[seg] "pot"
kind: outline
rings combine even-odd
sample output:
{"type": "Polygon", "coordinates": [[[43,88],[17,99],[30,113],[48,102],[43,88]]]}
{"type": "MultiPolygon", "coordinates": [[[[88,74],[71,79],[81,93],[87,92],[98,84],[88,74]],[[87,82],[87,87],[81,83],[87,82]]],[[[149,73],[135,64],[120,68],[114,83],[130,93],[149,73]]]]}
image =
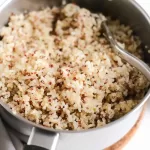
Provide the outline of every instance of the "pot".
{"type": "MultiPolygon", "coordinates": [[[[14,129],[24,135],[29,136],[28,142],[24,149],[26,150],[33,149],[40,150],[44,149],[57,150],[85,150],[83,149],[90,150],[101,150],[111,145],[119,140],[133,127],[137,120],[142,110],[144,103],[149,99],[150,95],[150,89],[141,101],[142,102],[131,111],[127,114],[119,119],[108,124],[103,127],[99,128],[91,129],[80,131],[64,131],[51,129],[34,123],[27,120],[16,114],[13,114],[11,110],[9,109],[7,105],[1,102],[0,112],[3,119],[6,122],[14,129]]],[[[147,52],[150,46],[149,38],[150,32],[150,19],[144,11],[135,1],[131,0],[74,0],[74,2],[81,6],[97,12],[97,11],[102,12],[106,15],[109,15],[115,18],[118,18],[122,23],[130,25],[133,29],[136,35],[138,35],[143,43],[143,49],[145,57],[145,61],[148,62],[150,56],[147,52]]],[[[22,12],[25,10],[29,11],[33,10],[37,10],[44,6],[53,6],[55,5],[60,6],[62,2],[61,0],[7,0],[0,8],[0,19],[1,17],[0,27],[6,24],[9,16],[11,12],[18,13],[22,12]]],[[[70,0],[66,1],[69,2],[73,2],[70,0]]]]}

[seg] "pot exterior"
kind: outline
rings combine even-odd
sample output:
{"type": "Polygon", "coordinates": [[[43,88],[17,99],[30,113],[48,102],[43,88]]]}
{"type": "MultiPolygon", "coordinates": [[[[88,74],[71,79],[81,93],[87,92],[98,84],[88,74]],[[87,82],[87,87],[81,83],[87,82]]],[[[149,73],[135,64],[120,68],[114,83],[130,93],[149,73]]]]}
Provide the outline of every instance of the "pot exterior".
{"type": "MultiPolygon", "coordinates": [[[[117,122],[107,126],[103,128],[97,129],[89,132],[71,133],[60,133],[60,138],[58,143],[57,150],[84,150],[82,149],[91,150],[101,150],[113,144],[119,140],[125,135],[126,135],[129,130],[133,127],[139,117],[142,110],[142,106],[138,111],[133,112],[133,113],[122,118],[117,122]]],[[[33,127],[26,123],[19,120],[9,113],[1,106],[0,108],[0,112],[4,121],[8,124],[14,129],[21,133],[21,134],[29,136],[33,127]]]]}
{"type": "Polygon", "coordinates": [[[121,139],[124,135],[126,135],[129,130],[133,127],[139,117],[142,110],[142,108],[136,112],[126,117],[119,122],[103,128],[90,132],[71,134],[65,134],[59,135],[63,138],[61,138],[59,143],[58,144],[58,149],[56,150],[70,150],[68,149],[75,150],[101,150],[110,146],[121,139]]]}

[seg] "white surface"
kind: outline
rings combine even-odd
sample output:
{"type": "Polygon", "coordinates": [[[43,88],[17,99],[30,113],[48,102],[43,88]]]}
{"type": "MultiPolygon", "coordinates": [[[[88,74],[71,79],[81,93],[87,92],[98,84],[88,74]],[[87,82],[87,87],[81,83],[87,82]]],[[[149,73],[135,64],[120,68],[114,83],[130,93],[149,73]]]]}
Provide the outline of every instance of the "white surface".
{"type": "MultiPolygon", "coordinates": [[[[142,121],[140,126],[138,130],[134,136],[131,140],[126,146],[123,150],[150,150],[150,100],[148,103],[147,109],[145,113],[144,118],[142,121]]],[[[150,0],[136,0],[147,12],[150,16],[150,0]]],[[[4,2],[6,0],[0,0],[0,4],[4,2]]]]}

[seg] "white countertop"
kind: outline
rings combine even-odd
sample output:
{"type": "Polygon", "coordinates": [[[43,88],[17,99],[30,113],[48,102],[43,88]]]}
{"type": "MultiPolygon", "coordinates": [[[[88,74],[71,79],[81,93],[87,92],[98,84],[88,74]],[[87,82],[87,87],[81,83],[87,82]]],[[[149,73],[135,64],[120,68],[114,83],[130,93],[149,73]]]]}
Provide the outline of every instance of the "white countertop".
{"type": "MultiPolygon", "coordinates": [[[[134,136],[130,141],[125,147],[123,150],[150,150],[150,102],[149,100],[147,107],[144,117],[139,128],[134,136]]],[[[150,0],[136,0],[146,11],[150,16],[150,0]]],[[[4,2],[6,0],[0,0],[0,4],[4,2]]]]}

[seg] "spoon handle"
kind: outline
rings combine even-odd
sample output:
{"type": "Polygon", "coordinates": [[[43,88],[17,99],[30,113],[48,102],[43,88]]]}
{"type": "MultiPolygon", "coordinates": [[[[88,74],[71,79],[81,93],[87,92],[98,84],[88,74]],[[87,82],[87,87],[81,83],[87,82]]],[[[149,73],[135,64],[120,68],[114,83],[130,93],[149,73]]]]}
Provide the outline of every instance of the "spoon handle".
{"type": "Polygon", "coordinates": [[[106,21],[103,21],[102,23],[102,27],[104,28],[106,35],[107,39],[108,39],[112,47],[114,48],[114,52],[118,55],[123,59],[136,68],[142,73],[144,74],[146,78],[150,81],[150,69],[148,65],[138,58],[132,54],[120,47],[114,38],[109,28],[106,23],[106,21]]]}

